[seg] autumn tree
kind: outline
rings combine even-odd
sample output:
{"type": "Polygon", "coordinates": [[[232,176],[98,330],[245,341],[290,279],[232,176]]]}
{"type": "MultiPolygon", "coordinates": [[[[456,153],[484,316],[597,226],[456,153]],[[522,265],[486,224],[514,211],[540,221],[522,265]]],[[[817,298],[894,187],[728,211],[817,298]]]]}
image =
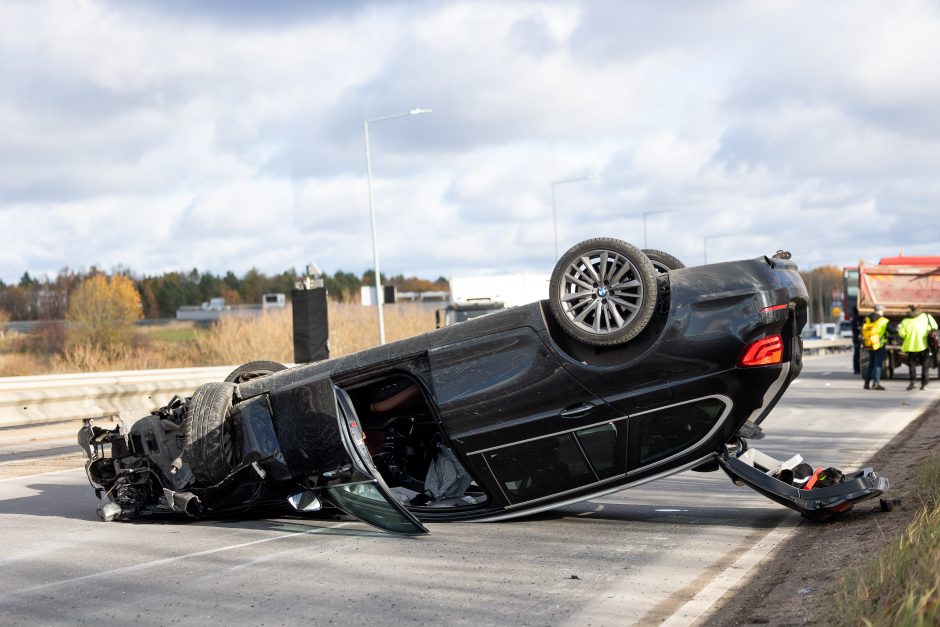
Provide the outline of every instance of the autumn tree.
{"type": "Polygon", "coordinates": [[[324,276],[325,285],[331,298],[343,302],[350,302],[357,298],[363,281],[355,274],[338,270],[331,278],[328,274],[324,276]]]}
{"type": "Polygon", "coordinates": [[[142,308],[140,296],[130,278],[123,275],[116,275],[110,278],[102,274],[96,274],[84,280],[70,295],[66,318],[71,323],[73,333],[81,340],[103,348],[111,347],[128,339],[132,323],[142,317],[142,308]]]}

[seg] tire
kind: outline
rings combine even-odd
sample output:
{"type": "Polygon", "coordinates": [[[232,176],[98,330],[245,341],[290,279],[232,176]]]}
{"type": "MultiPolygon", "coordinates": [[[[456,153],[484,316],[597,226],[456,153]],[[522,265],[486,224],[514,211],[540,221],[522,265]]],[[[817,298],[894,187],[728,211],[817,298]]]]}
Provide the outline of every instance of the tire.
{"type": "Polygon", "coordinates": [[[663,251],[652,249],[643,249],[642,252],[648,257],[659,274],[663,274],[671,270],[677,270],[687,267],[679,259],[663,251]]]}
{"type": "Polygon", "coordinates": [[[234,451],[232,427],[230,416],[235,388],[235,384],[230,382],[214,382],[201,385],[191,397],[184,425],[185,444],[183,457],[190,467],[196,479],[205,486],[211,486],[219,483],[231,472],[234,461],[234,451]]]}
{"type": "Polygon", "coordinates": [[[564,253],[556,264],[550,282],[550,305],[554,316],[565,332],[580,342],[595,346],[611,346],[625,343],[637,336],[648,324],[655,310],[657,295],[656,271],[650,259],[638,248],[626,242],[610,238],[596,238],[579,243],[564,253]]]}
{"type": "Polygon", "coordinates": [[[231,372],[224,380],[226,382],[238,384],[248,380],[266,376],[282,370],[286,370],[286,366],[277,362],[260,360],[247,363],[240,366],[231,372]]]}

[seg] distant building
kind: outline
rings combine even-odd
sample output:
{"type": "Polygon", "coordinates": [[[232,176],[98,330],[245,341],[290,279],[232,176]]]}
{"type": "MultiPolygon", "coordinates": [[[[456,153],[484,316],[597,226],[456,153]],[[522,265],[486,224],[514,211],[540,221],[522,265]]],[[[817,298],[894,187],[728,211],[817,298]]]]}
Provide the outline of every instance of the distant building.
{"type": "Polygon", "coordinates": [[[184,306],[179,308],[176,313],[176,320],[189,320],[199,323],[208,324],[226,317],[253,317],[258,316],[269,310],[286,308],[286,296],[282,293],[263,294],[261,304],[233,305],[226,305],[224,298],[218,297],[212,298],[198,306],[184,306]]]}

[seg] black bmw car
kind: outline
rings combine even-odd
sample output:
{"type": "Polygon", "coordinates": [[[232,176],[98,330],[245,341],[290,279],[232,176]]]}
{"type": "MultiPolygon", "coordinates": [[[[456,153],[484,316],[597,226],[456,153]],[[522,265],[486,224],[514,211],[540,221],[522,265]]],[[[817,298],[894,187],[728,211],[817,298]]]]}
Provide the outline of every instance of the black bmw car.
{"type": "Polygon", "coordinates": [[[178,398],[124,430],[85,425],[78,437],[88,456],[87,474],[99,498],[98,514],[107,521],[153,515],[205,516],[254,508],[288,506],[303,513],[337,509],[382,529],[403,533],[427,533],[422,521],[468,520],[493,521],[534,513],[635,486],[688,469],[711,471],[721,468],[734,479],[812,518],[825,518],[884,492],[888,481],[868,469],[826,483],[793,476],[796,459],[780,462],[748,447],[747,439],[762,436],[759,426],[802,368],[801,330],[806,320],[806,289],[789,254],[688,268],[666,253],[640,250],[621,240],[598,238],[577,244],[556,263],[547,300],[490,314],[405,340],[334,359],[289,368],[270,362],[254,362],[238,368],[225,382],[204,384],[187,399],[178,398]]]}

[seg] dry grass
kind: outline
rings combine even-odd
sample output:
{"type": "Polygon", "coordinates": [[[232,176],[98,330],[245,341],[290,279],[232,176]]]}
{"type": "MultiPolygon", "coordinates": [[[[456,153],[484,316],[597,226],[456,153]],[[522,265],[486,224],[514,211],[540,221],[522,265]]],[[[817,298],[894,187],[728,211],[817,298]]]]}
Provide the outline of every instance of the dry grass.
{"type": "MultiPolygon", "coordinates": [[[[200,365],[235,364],[261,359],[288,363],[293,361],[293,345],[292,318],[290,310],[265,314],[258,318],[227,318],[197,336],[191,360],[200,365]]],[[[336,357],[378,345],[376,309],[355,304],[330,302],[328,311],[330,348],[331,356],[336,357]]],[[[426,308],[411,303],[385,306],[384,315],[387,341],[391,342],[427,332],[434,329],[433,313],[426,308]]]]}
{"type": "MultiPolygon", "coordinates": [[[[365,307],[357,304],[331,303],[329,307],[330,339],[331,356],[341,356],[378,345],[378,331],[376,307],[365,307]]],[[[417,304],[397,304],[384,306],[384,318],[387,343],[428,332],[434,329],[434,318],[432,310],[417,304]]]]}
{"type": "MultiPolygon", "coordinates": [[[[23,336],[15,332],[4,333],[0,331],[0,377],[21,376],[44,373],[48,371],[48,360],[28,349],[23,340],[23,336]]],[[[0,323],[5,324],[1,318],[8,318],[4,311],[0,309],[0,323]]]]}
{"type": "Polygon", "coordinates": [[[902,625],[923,626],[940,624],[940,457],[935,457],[920,469],[918,482],[924,491],[927,502],[900,538],[889,545],[871,562],[847,575],[841,583],[829,618],[833,624],[848,625],[902,625]]]}
{"type": "Polygon", "coordinates": [[[225,318],[205,330],[200,330],[190,348],[190,359],[197,365],[213,365],[236,364],[262,359],[282,362],[293,362],[292,327],[291,310],[285,309],[250,318],[225,318]]]}
{"type": "Polygon", "coordinates": [[[69,343],[63,351],[48,358],[48,372],[61,373],[92,372],[122,370],[141,370],[191,366],[187,358],[182,364],[173,353],[160,346],[137,346],[119,345],[106,348],[87,343],[69,343]]]}
{"type": "MultiPolygon", "coordinates": [[[[195,329],[190,325],[177,323],[168,327],[140,329],[133,342],[107,348],[69,341],[61,348],[51,352],[27,350],[23,338],[14,343],[9,338],[0,345],[0,376],[17,376],[34,374],[108,371],[238,364],[261,359],[288,363],[293,362],[292,310],[286,309],[251,318],[226,318],[206,329],[195,329]]],[[[376,309],[355,304],[329,302],[329,311],[331,356],[336,357],[378,345],[376,309]]],[[[416,304],[386,305],[384,312],[387,342],[391,342],[434,330],[433,310],[416,304]]]]}
{"type": "Polygon", "coordinates": [[[0,352],[0,377],[24,376],[48,372],[48,360],[44,360],[30,353],[16,352],[0,352]]]}

